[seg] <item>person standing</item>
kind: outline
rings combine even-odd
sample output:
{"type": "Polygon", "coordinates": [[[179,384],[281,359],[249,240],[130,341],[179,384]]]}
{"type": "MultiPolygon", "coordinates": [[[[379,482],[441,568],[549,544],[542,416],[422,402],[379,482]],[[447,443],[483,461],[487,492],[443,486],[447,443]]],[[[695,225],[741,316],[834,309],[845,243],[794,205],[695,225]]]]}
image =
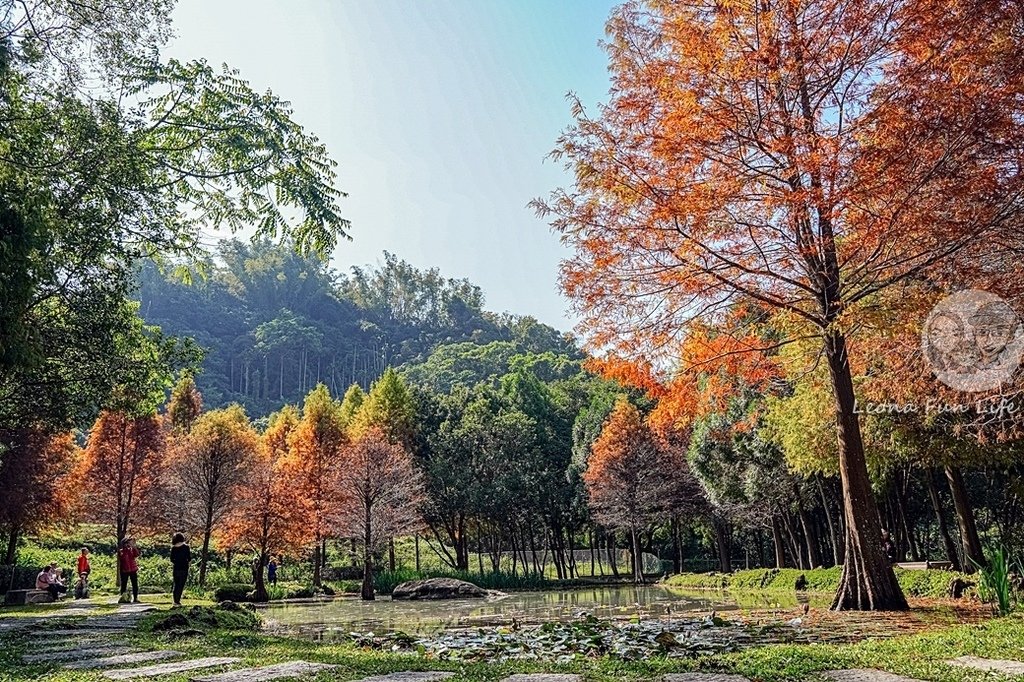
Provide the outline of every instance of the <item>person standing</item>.
{"type": "Polygon", "coordinates": [[[119,566],[121,574],[121,594],[123,598],[126,594],[129,581],[131,582],[132,588],[132,603],[138,603],[139,586],[138,581],[138,565],[137,560],[140,555],[140,552],[136,544],[134,539],[129,537],[124,539],[118,554],[119,566]]]}
{"type": "Polygon", "coordinates": [[[173,535],[170,556],[172,566],[173,588],[173,603],[174,607],[180,607],[182,595],[187,581],[191,558],[190,548],[183,534],[179,532],[173,535]]]}
{"type": "Polygon", "coordinates": [[[273,585],[277,585],[277,573],[278,563],[276,557],[272,556],[268,564],[267,570],[268,576],[268,580],[269,584],[273,585]]]}
{"type": "Polygon", "coordinates": [[[90,551],[88,546],[83,546],[77,560],[77,567],[78,583],[76,584],[75,597],[78,599],[88,597],[89,593],[88,586],[88,579],[91,572],[91,565],[89,559],[89,555],[90,551]]]}

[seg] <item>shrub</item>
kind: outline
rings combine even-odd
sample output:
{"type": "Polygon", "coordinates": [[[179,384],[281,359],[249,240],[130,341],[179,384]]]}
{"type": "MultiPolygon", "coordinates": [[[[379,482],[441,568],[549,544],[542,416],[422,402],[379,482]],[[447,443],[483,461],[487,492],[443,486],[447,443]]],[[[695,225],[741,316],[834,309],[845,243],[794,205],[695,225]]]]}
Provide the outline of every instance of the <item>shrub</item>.
{"type": "Polygon", "coordinates": [[[163,612],[144,623],[143,628],[152,631],[198,630],[203,631],[214,629],[254,630],[259,628],[260,622],[258,615],[247,609],[229,609],[217,607],[194,606],[186,610],[176,610],[169,612],[163,612]]]}
{"type": "Polygon", "coordinates": [[[242,583],[229,583],[217,587],[214,591],[214,601],[225,601],[244,602],[252,600],[252,595],[253,588],[251,585],[242,583]]]}

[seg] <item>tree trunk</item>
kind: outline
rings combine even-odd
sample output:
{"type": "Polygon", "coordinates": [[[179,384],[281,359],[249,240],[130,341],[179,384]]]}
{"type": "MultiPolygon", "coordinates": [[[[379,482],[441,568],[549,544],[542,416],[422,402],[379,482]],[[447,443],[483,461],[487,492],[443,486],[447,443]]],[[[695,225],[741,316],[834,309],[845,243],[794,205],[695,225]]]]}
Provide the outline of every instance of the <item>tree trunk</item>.
{"type": "Polygon", "coordinates": [[[261,550],[252,567],[255,589],[254,600],[259,603],[264,603],[269,601],[269,596],[264,577],[264,567],[267,563],[269,559],[267,550],[261,550]]]}
{"type": "Polygon", "coordinates": [[[4,564],[12,566],[12,575],[16,557],[18,541],[20,536],[20,530],[18,526],[15,525],[10,528],[7,539],[4,564]]]}
{"type": "Polygon", "coordinates": [[[829,501],[820,477],[817,480],[817,485],[825,516],[832,546],[833,558],[833,565],[836,566],[840,565],[841,543],[839,537],[830,507],[829,501]]]}
{"type": "Polygon", "coordinates": [[[904,495],[903,476],[898,476],[896,483],[896,510],[899,517],[904,534],[907,540],[909,550],[913,561],[918,562],[922,560],[920,550],[912,527],[907,516],[904,495]]]}
{"type": "Polygon", "coordinates": [[[606,534],[606,540],[610,566],[614,577],[619,579],[620,575],[617,564],[615,542],[614,532],[613,531],[606,534]]]}
{"type": "Polygon", "coordinates": [[[321,570],[321,544],[320,539],[318,536],[315,541],[314,556],[313,587],[319,587],[322,585],[321,570]]]}
{"type": "Polygon", "coordinates": [[[962,569],[959,555],[949,530],[943,510],[933,468],[928,467],[925,475],[932,507],[937,521],[939,534],[942,540],[947,557],[955,571],[961,571],[962,569]]]}
{"type": "Polygon", "coordinates": [[[204,530],[203,542],[200,555],[199,576],[199,584],[200,588],[204,588],[206,579],[209,550],[212,532],[212,521],[208,521],[204,530]]]}
{"type": "Polygon", "coordinates": [[[633,579],[634,583],[644,583],[641,551],[639,539],[635,526],[631,526],[631,548],[633,568],[633,579]]]}
{"type": "Polygon", "coordinates": [[[420,539],[418,533],[415,536],[415,569],[418,574],[421,570],[420,547],[420,539]]]}
{"type": "Polygon", "coordinates": [[[833,330],[825,334],[825,350],[833,386],[837,418],[839,465],[843,491],[844,513],[846,521],[845,556],[840,584],[832,608],[836,610],[906,610],[908,606],[892,567],[883,552],[880,529],[877,524],[877,510],[872,494],[858,418],[845,338],[841,332],[833,330]]]}
{"type": "Polygon", "coordinates": [[[776,568],[781,569],[785,567],[784,541],[781,532],[777,516],[772,516],[772,532],[775,558],[776,568]]]}
{"type": "Polygon", "coordinates": [[[713,526],[717,549],[720,571],[723,573],[731,573],[731,555],[729,543],[729,527],[723,522],[717,519],[713,522],[713,526]]]}
{"type": "Polygon", "coordinates": [[[945,466],[945,472],[953,499],[964,552],[963,571],[971,573],[986,564],[976,525],[974,514],[969,501],[963,479],[962,473],[958,467],[945,466]]]}
{"type": "Polygon", "coordinates": [[[816,539],[811,522],[803,505],[797,497],[798,515],[803,533],[806,547],[808,560],[810,570],[821,566],[818,552],[816,539]]]}
{"type": "Polygon", "coordinates": [[[804,554],[801,550],[800,545],[793,527],[792,518],[792,514],[787,512],[783,517],[791,554],[794,558],[795,568],[805,569],[805,558],[804,554]]]}
{"type": "Polygon", "coordinates": [[[396,571],[396,559],[395,552],[394,537],[389,540],[389,569],[392,574],[396,571]]]}
{"type": "Polygon", "coordinates": [[[370,601],[375,599],[373,579],[373,560],[371,548],[372,543],[371,520],[371,505],[365,505],[364,534],[363,579],[361,590],[361,596],[362,600],[370,601]]]}

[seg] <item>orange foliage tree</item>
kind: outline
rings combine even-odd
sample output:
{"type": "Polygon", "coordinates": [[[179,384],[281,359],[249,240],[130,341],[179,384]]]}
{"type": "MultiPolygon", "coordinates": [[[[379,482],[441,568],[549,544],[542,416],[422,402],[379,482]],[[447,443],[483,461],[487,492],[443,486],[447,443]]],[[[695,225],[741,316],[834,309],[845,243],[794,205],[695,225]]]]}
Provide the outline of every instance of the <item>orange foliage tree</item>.
{"type": "Polygon", "coordinates": [[[255,553],[254,570],[256,601],[268,600],[263,568],[273,553],[285,553],[301,548],[304,534],[302,508],[296,503],[286,477],[282,476],[281,468],[288,455],[288,440],[300,422],[295,408],[286,407],[270,417],[269,425],[252,457],[247,460],[244,476],[234,490],[232,503],[218,534],[218,541],[227,547],[248,549],[255,553]]]}
{"type": "Polygon", "coordinates": [[[187,514],[193,521],[190,525],[202,533],[202,542],[199,559],[199,585],[205,585],[210,544],[214,529],[236,502],[236,493],[249,471],[249,460],[255,456],[259,448],[259,439],[242,407],[237,404],[227,408],[206,412],[195,419],[188,434],[182,438],[173,451],[173,461],[169,464],[174,474],[175,486],[179,487],[186,502],[187,514]]]}
{"type": "Polygon", "coordinates": [[[674,2],[627,2],[608,23],[612,97],[595,118],[574,102],[575,124],[559,139],[557,150],[575,174],[575,187],[534,203],[577,253],[563,265],[563,288],[577,303],[593,348],[612,349],[657,369],[665,367],[693,322],[713,326],[735,301],[754,301],[793,320],[803,333],[815,335],[828,366],[834,400],[846,533],[844,568],[834,609],[906,609],[906,602],[883,551],[855,406],[848,347],[860,314],[876,295],[924,278],[948,287],[991,281],[991,271],[1016,272],[1011,245],[1020,238],[1021,160],[1024,156],[1024,51],[1021,44],[1022,5],[991,0],[786,0],[774,3],[674,2]]]}
{"type": "Polygon", "coordinates": [[[10,444],[0,461],[0,528],[6,532],[7,540],[4,564],[14,565],[18,539],[23,533],[35,531],[47,525],[70,518],[74,487],[68,474],[74,469],[79,451],[70,432],[54,435],[39,427],[27,427],[5,435],[2,441],[10,444]]]}
{"type": "Polygon", "coordinates": [[[396,536],[415,532],[423,526],[419,512],[424,494],[424,484],[421,472],[414,464],[411,455],[402,445],[391,442],[386,431],[371,425],[345,450],[344,461],[340,477],[340,493],[349,502],[342,513],[342,525],[348,535],[362,540],[364,549],[362,595],[363,600],[374,600],[373,570],[373,556],[396,536]]]}
{"type": "Polygon", "coordinates": [[[288,454],[281,466],[282,474],[294,492],[294,504],[302,509],[306,520],[307,536],[314,544],[314,560],[313,585],[321,586],[324,561],[324,544],[327,539],[337,534],[338,517],[347,500],[339,493],[339,478],[344,449],[349,441],[339,404],[332,399],[326,386],[320,384],[306,396],[302,409],[302,418],[288,439],[288,454]]]}
{"type": "Polygon", "coordinates": [[[641,530],[662,515],[677,498],[676,476],[682,469],[675,467],[666,446],[645,422],[637,408],[624,397],[618,399],[593,446],[583,478],[588,494],[589,504],[597,520],[608,527],[624,529],[630,534],[634,581],[643,582],[642,557],[639,538],[641,530]]]}
{"type": "Polygon", "coordinates": [[[81,482],[82,515],[85,519],[114,526],[118,547],[136,521],[145,521],[153,510],[154,498],[163,470],[163,450],[164,438],[159,417],[153,413],[136,416],[120,411],[104,411],[92,427],[77,477],[81,482]]]}

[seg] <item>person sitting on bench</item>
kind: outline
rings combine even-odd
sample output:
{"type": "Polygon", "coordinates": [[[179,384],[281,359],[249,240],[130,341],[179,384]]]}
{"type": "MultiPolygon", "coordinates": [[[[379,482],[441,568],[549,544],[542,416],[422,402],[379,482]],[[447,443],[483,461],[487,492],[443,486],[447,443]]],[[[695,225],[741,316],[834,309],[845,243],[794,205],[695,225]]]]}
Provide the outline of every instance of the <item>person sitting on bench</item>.
{"type": "Polygon", "coordinates": [[[54,600],[58,600],[60,595],[67,592],[67,587],[63,585],[56,572],[57,568],[56,563],[52,563],[41,571],[38,575],[36,581],[36,589],[49,592],[51,596],[54,600]]]}

